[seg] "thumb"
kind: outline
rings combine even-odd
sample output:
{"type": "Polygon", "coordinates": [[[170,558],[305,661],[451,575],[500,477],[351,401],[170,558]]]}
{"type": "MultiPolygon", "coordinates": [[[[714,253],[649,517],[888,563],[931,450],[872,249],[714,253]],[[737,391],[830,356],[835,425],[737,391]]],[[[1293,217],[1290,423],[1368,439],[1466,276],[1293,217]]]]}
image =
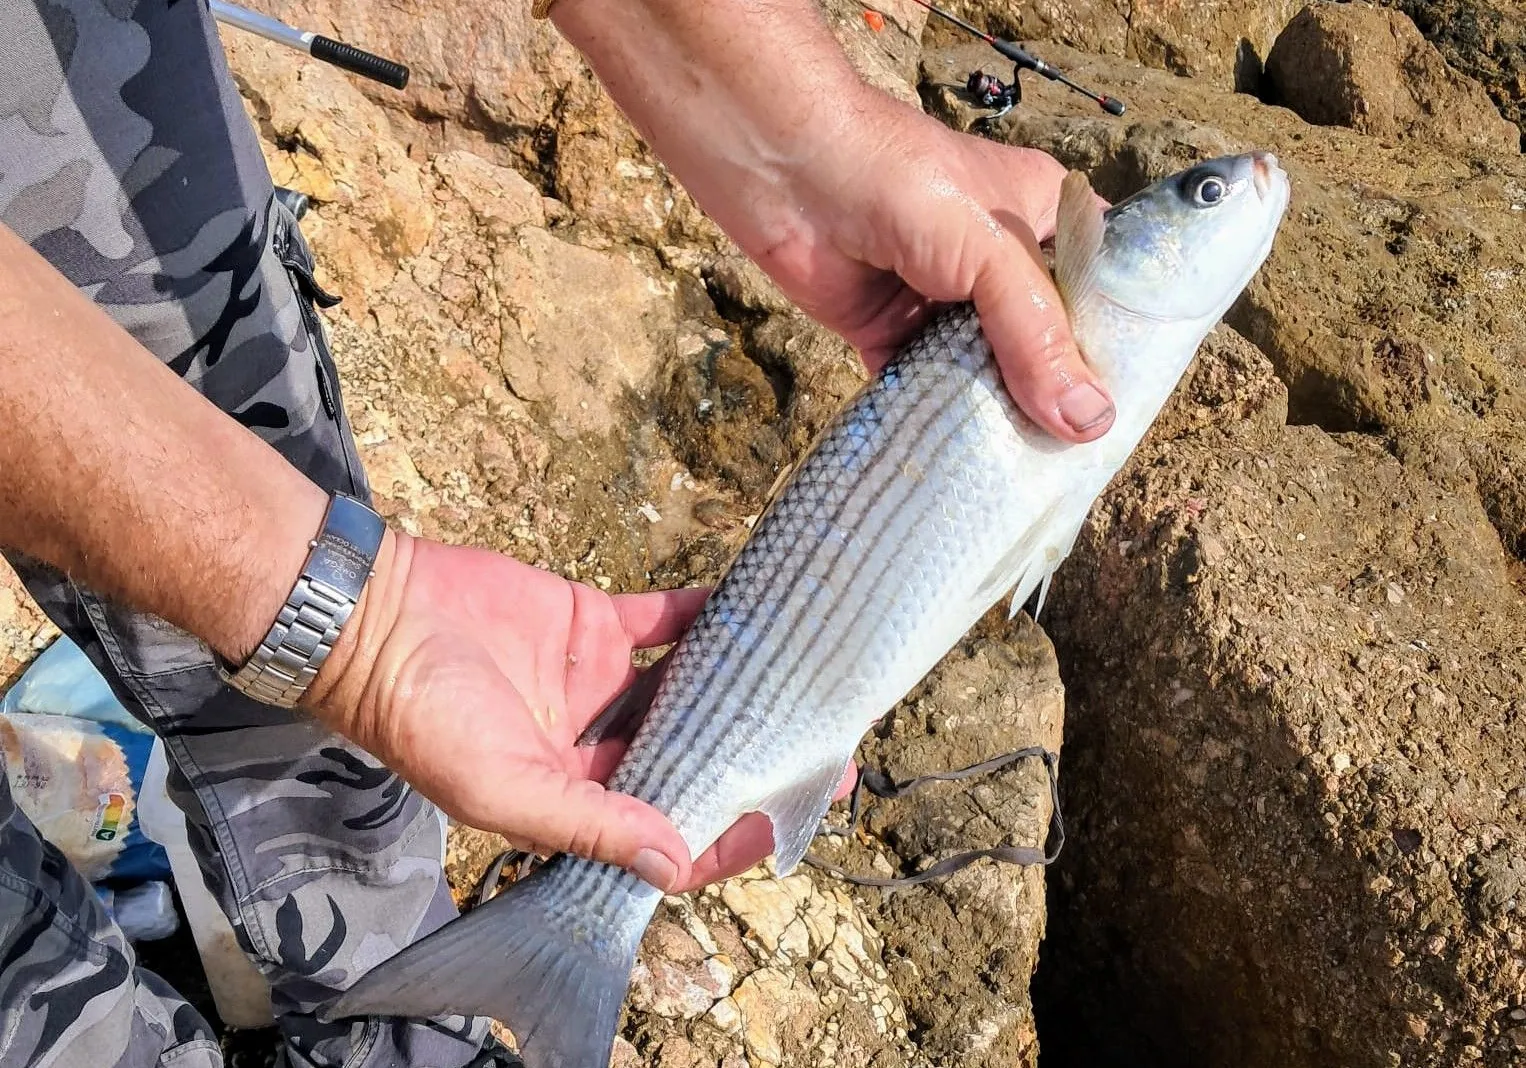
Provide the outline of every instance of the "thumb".
{"type": "Polygon", "coordinates": [[[984,228],[975,252],[977,258],[972,299],[1007,386],[1020,408],[1048,431],[1066,441],[1085,442],[1101,437],[1112,425],[1116,413],[1109,393],[1085,362],[1076,343],[1064,304],[1047,270],[1035,235],[1023,220],[1010,216],[1001,227],[984,228]]]}
{"type": "Polygon", "coordinates": [[[519,777],[516,802],[505,823],[512,824],[509,837],[532,841],[552,852],[563,852],[625,869],[668,893],[690,880],[693,862],[687,845],[675,827],[653,807],[629,795],[609,790],[595,781],[548,770],[528,773],[519,777]]]}

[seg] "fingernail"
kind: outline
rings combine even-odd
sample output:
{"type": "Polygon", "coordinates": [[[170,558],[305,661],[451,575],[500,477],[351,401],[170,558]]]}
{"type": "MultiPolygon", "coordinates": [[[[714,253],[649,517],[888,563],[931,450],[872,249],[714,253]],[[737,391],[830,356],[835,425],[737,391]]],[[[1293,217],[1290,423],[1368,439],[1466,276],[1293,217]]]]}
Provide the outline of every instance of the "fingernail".
{"type": "Polygon", "coordinates": [[[1075,432],[1086,432],[1112,420],[1115,406],[1092,384],[1081,384],[1073,387],[1061,397],[1058,407],[1061,417],[1075,432]]]}
{"type": "Polygon", "coordinates": [[[644,881],[666,892],[676,883],[678,872],[677,866],[665,855],[651,848],[643,848],[637,853],[632,866],[634,873],[644,881]]]}

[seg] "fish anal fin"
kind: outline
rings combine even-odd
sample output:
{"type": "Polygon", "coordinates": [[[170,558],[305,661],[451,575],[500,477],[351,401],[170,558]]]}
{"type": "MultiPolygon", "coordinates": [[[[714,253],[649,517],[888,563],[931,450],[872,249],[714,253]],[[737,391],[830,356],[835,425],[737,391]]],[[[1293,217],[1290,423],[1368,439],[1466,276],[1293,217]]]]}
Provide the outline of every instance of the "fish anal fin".
{"type": "Polygon", "coordinates": [[[787,876],[801,862],[818,831],[851,758],[851,753],[844,753],[839,760],[823,764],[809,774],[761,801],[755,808],[769,817],[773,830],[775,865],[779,877],[787,876]]]}

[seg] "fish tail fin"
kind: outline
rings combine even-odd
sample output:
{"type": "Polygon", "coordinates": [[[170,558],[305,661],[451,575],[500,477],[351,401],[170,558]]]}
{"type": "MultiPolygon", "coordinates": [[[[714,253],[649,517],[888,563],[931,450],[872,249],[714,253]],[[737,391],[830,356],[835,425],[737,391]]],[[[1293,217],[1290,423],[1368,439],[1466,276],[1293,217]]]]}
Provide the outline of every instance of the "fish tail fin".
{"type": "Polygon", "coordinates": [[[621,869],[564,856],[509,887],[501,894],[408,947],[366,974],[323,1013],[326,1019],[354,1016],[440,1017],[459,1014],[485,1016],[501,1021],[513,1032],[527,1068],[607,1068],[639,943],[663,893],[621,869]]]}

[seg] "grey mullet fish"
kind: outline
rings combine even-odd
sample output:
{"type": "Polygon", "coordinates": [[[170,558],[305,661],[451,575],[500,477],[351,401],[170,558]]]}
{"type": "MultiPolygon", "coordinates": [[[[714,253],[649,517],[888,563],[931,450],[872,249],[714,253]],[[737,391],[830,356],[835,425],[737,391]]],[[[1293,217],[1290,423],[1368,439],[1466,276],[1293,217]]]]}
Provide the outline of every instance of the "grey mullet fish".
{"type": "MultiPolygon", "coordinates": [[[[744,814],[760,810],[772,819],[777,872],[787,875],[804,857],[859,740],[1010,590],[1013,614],[1038,590],[1040,609],[1050,576],[1067,555],[1090,508],[1154,421],[1203,341],[1267,257],[1289,199],[1289,183],[1273,155],[1258,152],[1208,161],[1170,176],[1103,213],[1079,171],[1062,183],[1053,272],[1082,351],[1116,399],[1116,424],[1100,441],[1075,446],[1050,437],[1025,418],[1008,397],[972,307],[942,312],[832,423],[774,499],[689,632],[674,649],[666,676],[609,786],[649,802],[671,818],[696,857],[744,814]]],[[[606,1068],[637,948],[663,894],[622,869],[564,855],[375,969],[339,1000],[328,1016],[482,1014],[504,1021],[516,1035],[527,1068],[606,1068]]]]}

